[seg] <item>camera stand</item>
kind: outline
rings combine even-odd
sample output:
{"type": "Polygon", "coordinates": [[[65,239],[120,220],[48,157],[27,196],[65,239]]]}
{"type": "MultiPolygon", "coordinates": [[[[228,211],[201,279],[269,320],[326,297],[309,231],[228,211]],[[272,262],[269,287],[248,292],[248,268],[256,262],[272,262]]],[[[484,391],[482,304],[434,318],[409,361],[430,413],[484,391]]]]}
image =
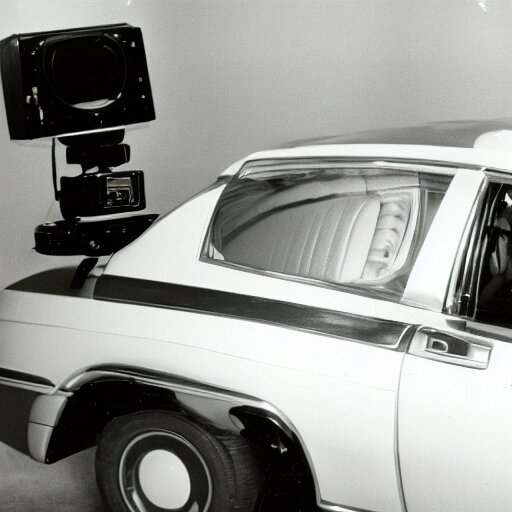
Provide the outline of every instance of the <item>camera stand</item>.
{"type": "Polygon", "coordinates": [[[139,211],[145,208],[143,171],[113,171],[112,168],[128,162],[130,157],[130,147],[121,143],[124,137],[124,130],[113,130],[99,133],[63,137],[58,139],[66,145],[66,159],[69,164],[81,164],[82,174],[72,177],[63,176],[60,180],[60,190],[57,189],[57,181],[55,159],[53,150],[53,180],[56,200],[60,201],[60,207],[64,220],[42,224],[35,228],[35,248],[38,253],[49,255],[82,255],[94,257],[109,255],[129,244],[144,232],[157,218],[157,214],[136,215],[120,217],[116,214],[139,211]],[[91,216],[109,216],[101,220],[92,220],[91,216]]]}

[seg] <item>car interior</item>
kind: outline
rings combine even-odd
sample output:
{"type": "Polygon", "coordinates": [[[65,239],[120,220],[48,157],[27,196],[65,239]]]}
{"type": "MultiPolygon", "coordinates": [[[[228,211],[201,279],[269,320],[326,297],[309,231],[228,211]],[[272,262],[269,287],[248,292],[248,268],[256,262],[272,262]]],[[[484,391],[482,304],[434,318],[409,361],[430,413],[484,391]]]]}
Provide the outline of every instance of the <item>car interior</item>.
{"type": "Polygon", "coordinates": [[[477,308],[475,314],[476,319],[486,322],[491,322],[503,325],[512,325],[510,318],[510,309],[512,305],[512,244],[512,189],[507,187],[501,187],[495,202],[494,211],[491,215],[486,232],[486,244],[484,244],[483,260],[480,273],[480,284],[478,292],[477,308]]]}
{"type": "Polygon", "coordinates": [[[443,195],[429,189],[420,174],[395,171],[378,173],[363,169],[297,174],[285,177],[278,175],[264,180],[254,179],[240,179],[221,199],[213,230],[213,243],[217,259],[251,268],[338,284],[349,284],[359,286],[384,286],[389,290],[403,291],[412,253],[416,253],[418,237],[422,239],[435,214],[443,195]]]}

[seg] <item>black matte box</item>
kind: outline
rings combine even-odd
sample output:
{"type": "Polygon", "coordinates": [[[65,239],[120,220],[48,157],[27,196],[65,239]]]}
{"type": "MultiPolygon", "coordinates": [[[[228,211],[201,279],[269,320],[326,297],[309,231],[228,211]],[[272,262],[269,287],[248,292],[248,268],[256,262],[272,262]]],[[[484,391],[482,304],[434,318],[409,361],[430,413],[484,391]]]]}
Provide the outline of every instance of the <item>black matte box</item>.
{"type": "Polygon", "coordinates": [[[0,64],[6,109],[11,139],[30,139],[116,127],[153,120],[155,115],[141,29],[125,24],[15,35],[0,41],[0,64]]]}

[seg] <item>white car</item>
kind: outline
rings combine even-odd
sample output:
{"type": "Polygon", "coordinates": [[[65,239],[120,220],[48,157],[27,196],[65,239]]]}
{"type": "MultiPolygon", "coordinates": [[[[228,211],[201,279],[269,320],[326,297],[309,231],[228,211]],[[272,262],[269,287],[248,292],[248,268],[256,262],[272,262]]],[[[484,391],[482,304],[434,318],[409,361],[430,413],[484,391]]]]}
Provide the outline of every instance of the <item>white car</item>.
{"type": "Polygon", "coordinates": [[[373,132],[254,154],[228,168],[213,185],[155,223],[133,243],[113,255],[105,267],[94,270],[79,290],[68,287],[75,269],[52,270],[25,279],[2,291],[0,298],[0,440],[48,464],[97,443],[97,479],[106,504],[112,511],[151,512],[349,511],[370,512],[509,512],[512,507],[512,269],[511,257],[512,180],[512,121],[442,124],[406,130],[373,132]]]}

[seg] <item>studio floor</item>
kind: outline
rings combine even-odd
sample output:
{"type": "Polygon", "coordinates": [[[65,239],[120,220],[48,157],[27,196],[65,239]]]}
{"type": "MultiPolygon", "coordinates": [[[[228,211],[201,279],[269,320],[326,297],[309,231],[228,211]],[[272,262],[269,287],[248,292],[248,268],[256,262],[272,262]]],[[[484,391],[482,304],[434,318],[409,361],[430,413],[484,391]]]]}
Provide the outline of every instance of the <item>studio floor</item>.
{"type": "Polygon", "coordinates": [[[5,512],[99,512],[103,510],[96,485],[94,473],[94,449],[87,450],[52,465],[44,465],[36,462],[5,445],[0,444],[0,511],[5,512]]]}

